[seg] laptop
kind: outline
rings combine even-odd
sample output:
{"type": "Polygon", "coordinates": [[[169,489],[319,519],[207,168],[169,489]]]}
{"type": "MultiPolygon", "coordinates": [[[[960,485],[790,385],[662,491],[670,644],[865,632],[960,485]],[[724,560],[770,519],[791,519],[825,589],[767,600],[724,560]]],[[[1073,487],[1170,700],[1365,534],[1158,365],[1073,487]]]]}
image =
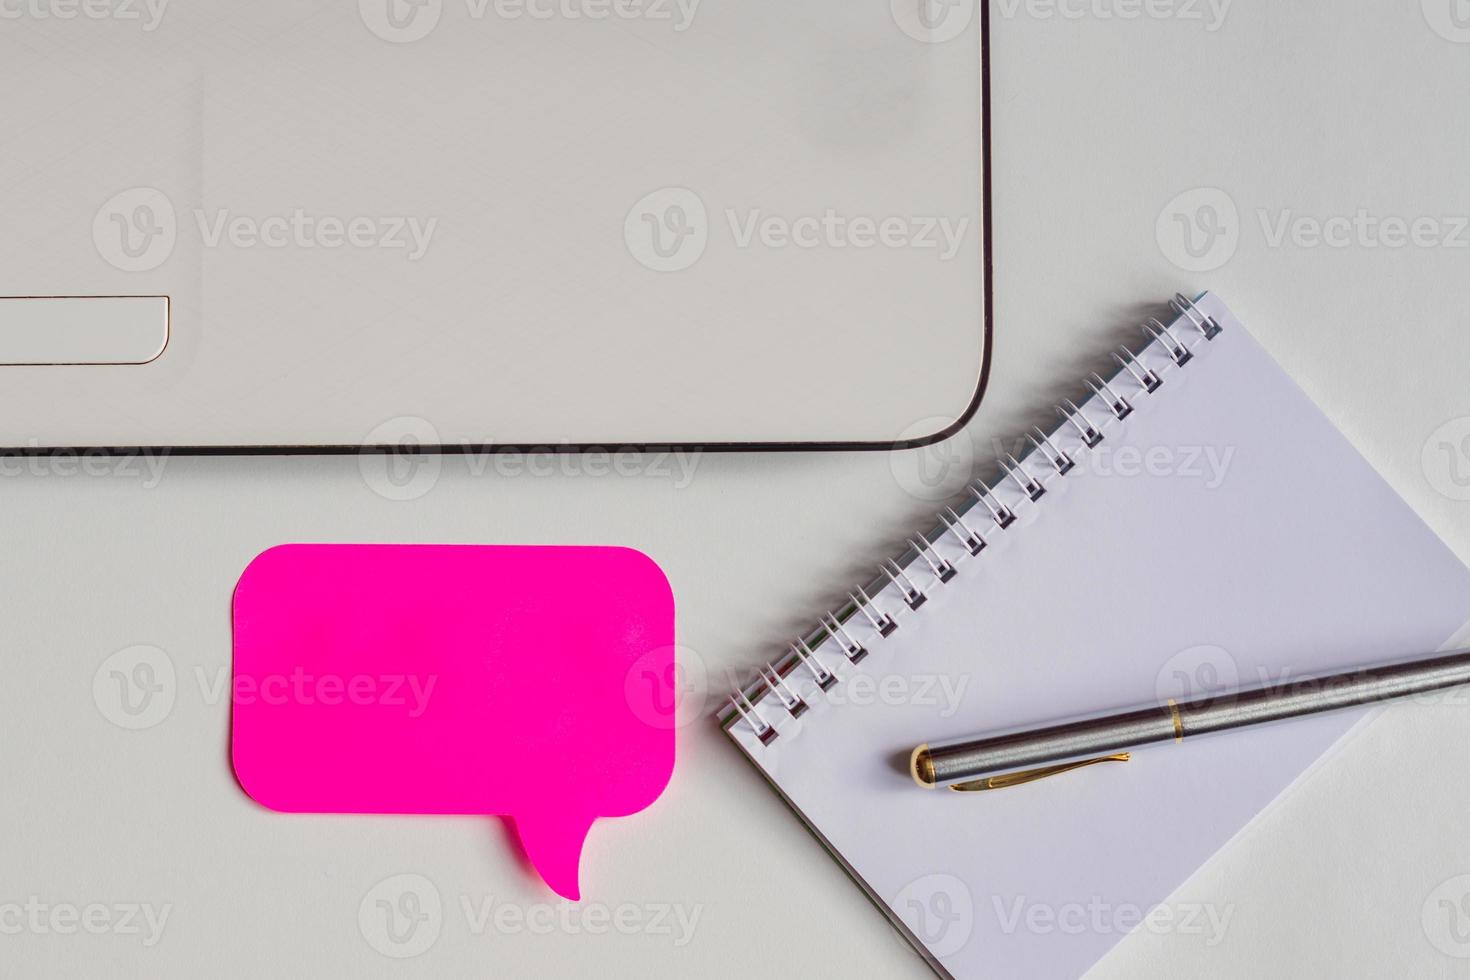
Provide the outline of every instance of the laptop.
{"type": "Polygon", "coordinates": [[[933,442],[955,432],[977,408],[987,378],[990,294],[984,3],[925,0],[738,2],[727,0],[98,0],[84,4],[34,0],[0,20],[0,78],[8,98],[0,157],[0,450],[168,448],[185,452],[351,451],[408,444],[430,450],[671,446],[862,449],[933,442]]]}

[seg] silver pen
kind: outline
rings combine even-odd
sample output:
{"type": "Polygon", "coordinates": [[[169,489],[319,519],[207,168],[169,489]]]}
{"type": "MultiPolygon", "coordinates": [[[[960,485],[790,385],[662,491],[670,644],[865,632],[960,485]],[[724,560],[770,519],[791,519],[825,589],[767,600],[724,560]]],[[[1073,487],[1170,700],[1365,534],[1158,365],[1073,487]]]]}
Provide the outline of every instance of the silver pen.
{"type": "Polygon", "coordinates": [[[1219,694],[1184,702],[1171,700],[1165,704],[1031,730],[917,747],[912,754],[911,771],[916,783],[925,788],[947,787],[958,792],[979,792],[1013,787],[1100,764],[1130,762],[1132,750],[1160,743],[1184,743],[1187,739],[1456,688],[1470,685],[1470,651],[1423,660],[1373,667],[1328,677],[1303,679],[1261,689],[1219,694]]]}

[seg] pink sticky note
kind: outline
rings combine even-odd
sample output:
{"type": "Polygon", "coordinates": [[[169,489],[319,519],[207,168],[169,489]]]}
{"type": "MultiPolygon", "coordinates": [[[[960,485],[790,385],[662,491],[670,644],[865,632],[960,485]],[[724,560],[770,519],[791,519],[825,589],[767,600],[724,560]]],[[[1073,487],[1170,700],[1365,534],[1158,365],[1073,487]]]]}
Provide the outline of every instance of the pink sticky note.
{"type": "Polygon", "coordinates": [[[234,598],[233,766],[243,789],[260,804],[279,812],[496,815],[512,818],[530,862],[560,896],[578,899],[581,850],[595,819],[633,815],[657,801],[671,776],[675,757],[673,698],[657,696],[657,681],[674,676],[674,604],[667,578],[649,558],[631,550],[608,548],[295,545],[272,549],[255,560],[240,579],[234,598]]]}

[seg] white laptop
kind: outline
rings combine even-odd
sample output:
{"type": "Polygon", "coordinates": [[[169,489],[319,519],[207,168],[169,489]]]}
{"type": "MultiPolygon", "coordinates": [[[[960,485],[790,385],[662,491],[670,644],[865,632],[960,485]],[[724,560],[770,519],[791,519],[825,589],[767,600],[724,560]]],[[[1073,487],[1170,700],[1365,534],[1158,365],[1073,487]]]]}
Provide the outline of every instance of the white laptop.
{"type": "Polygon", "coordinates": [[[859,447],[929,440],[952,432],[976,409],[986,378],[989,301],[984,3],[922,0],[206,0],[26,0],[0,16],[0,83],[6,93],[0,155],[0,449],[168,447],[203,450],[291,448],[696,445],[859,447]]]}

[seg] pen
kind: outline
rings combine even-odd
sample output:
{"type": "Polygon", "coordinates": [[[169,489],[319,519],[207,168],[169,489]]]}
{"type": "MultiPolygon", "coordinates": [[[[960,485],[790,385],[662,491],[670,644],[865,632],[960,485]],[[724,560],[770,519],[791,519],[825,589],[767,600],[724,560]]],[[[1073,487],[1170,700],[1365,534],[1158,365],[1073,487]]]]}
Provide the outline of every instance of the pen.
{"type": "Polygon", "coordinates": [[[960,793],[1003,789],[1102,764],[1129,762],[1134,749],[1170,741],[1182,744],[1188,739],[1470,685],[1470,650],[1429,659],[1368,668],[1322,678],[1312,678],[1260,689],[1220,694],[1183,702],[1171,700],[1165,704],[1026,731],[920,746],[912,753],[911,774],[923,788],[947,787],[960,793]]]}

